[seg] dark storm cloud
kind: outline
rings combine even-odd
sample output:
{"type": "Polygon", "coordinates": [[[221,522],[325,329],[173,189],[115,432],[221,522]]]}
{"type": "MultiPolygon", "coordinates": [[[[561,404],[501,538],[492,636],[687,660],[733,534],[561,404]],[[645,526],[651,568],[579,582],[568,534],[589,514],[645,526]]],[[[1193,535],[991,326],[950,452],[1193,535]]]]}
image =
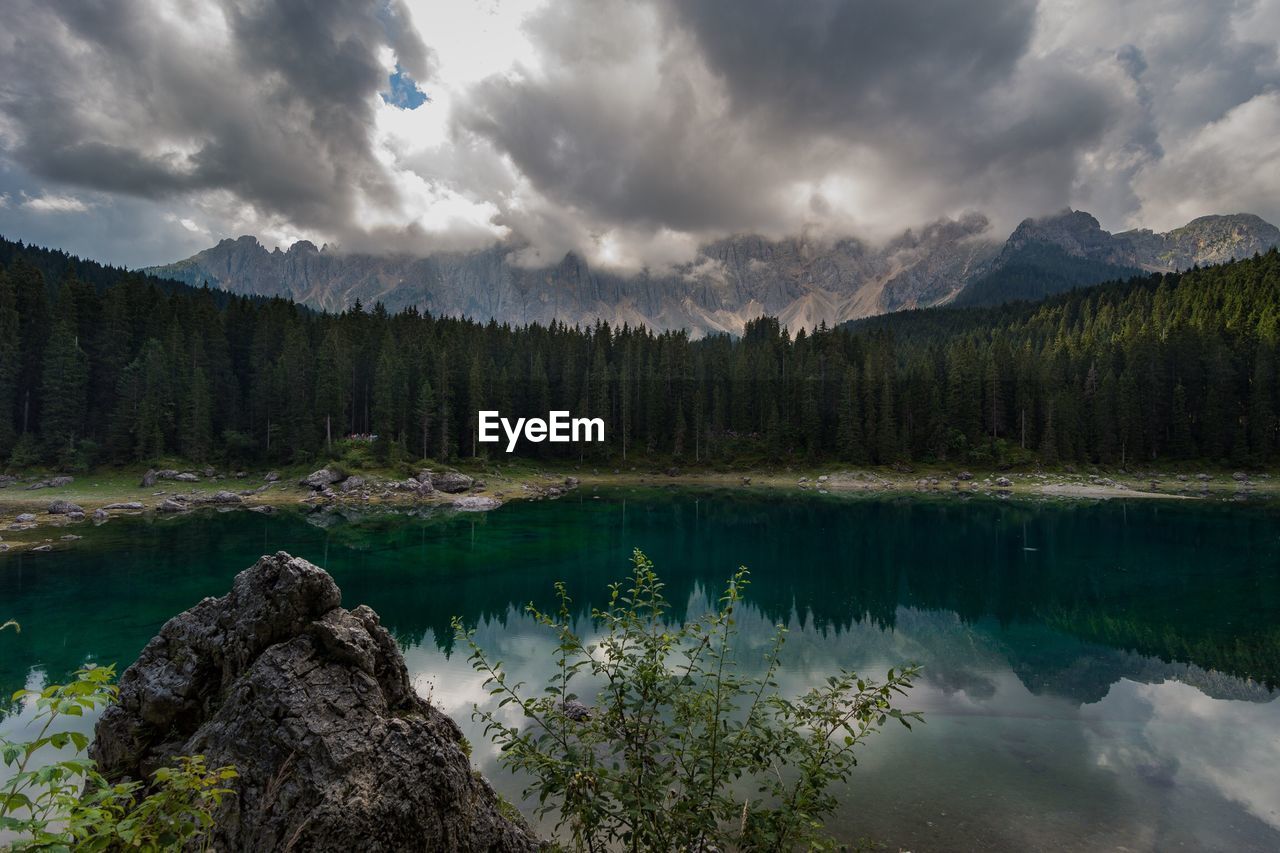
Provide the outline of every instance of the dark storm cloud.
{"type": "MultiPolygon", "coordinates": [[[[797,228],[833,209],[826,196],[787,206],[800,187],[854,172],[875,195],[890,181],[940,209],[912,211],[919,219],[978,205],[1052,209],[1066,203],[1080,152],[1095,144],[1113,121],[1118,104],[1105,87],[1068,69],[1025,68],[1037,17],[1032,0],[825,0],[803,3],[770,0],[662,0],[655,5],[561,0],[529,27],[550,61],[540,72],[496,77],[471,92],[460,122],[497,145],[543,193],[623,228],[665,227],[696,232],[797,228]],[[657,71],[653,81],[635,80],[625,70],[648,60],[657,71]]],[[[882,208],[880,226],[906,227],[900,213],[882,208]]]]}
{"type": "Polygon", "coordinates": [[[888,239],[910,227],[980,209],[998,238],[1019,219],[1072,205],[1096,213],[1106,227],[1175,226],[1198,214],[1246,209],[1280,220],[1280,4],[1266,0],[680,0],[443,0],[8,0],[0,33],[0,227],[15,235],[83,235],[81,250],[147,261],[173,259],[194,243],[253,230],[270,241],[302,236],[361,249],[418,251],[475,245],[507,235],[534,248],[532,264],[575,248],[593,259],[634,266],[688,258],[698,243],[734,232],[852,234],[888,239]],[[412,113],[382,103],[397,66],[432,97],[412,113]],[[438,68],[427,44],[439,23],[452,35],[439,54],[483,56],[482,70],[438,68]],[[522,35],[494,46],[486,16],[522,35]]]}
{"type": "Polygon", "coordinates": [[[298,228],[316,228],[339,234],[350,228],[359,198],[394,205],[397,189],[372,153],[373,97],[388,82],[378,51],[390,47],[400,64],[421,80],[429,73],[428,51],[409,25],[401,0],[336,0],[157,4],[136,0],[52,4],[17,0],[4,15],[15,26],[0,56],[5,83],[0,85],[0,107],[9,120],[13,160],[32,175],[62,184],[153,199],[201,191],[223,191],[265,213],[285,217],[298,228]]]}
{"type": "Polygon", "coordinates": [[[709,65],[726,83],[738,110],[768,109],[794,128],[856,130],[914,118],[937,120],[963,117],[967,106],[986,91],[1007,81],[1029,45],[1035,22],[1035,0],[820,0],[798,3],[787,0],[669,0],[664,4],[674,20],[694,34],[709,65]]]}

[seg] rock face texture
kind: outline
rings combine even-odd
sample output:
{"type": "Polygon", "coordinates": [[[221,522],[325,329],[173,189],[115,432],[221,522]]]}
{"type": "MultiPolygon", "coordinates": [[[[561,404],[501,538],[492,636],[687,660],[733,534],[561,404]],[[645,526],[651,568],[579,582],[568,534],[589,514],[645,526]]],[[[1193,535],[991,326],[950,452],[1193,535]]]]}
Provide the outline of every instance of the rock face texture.
{"type": "MultiPolygon", "coordinates": [[[[512,323],[641,324],[655,330],[688,329],[695,335],[720,332],[742,334],[746,322],[764,314],[776,317],[793,332],[908,308],[919,308],[951,302],[974,284],[1011,266],[1034,278],[1046,270],[1053,280],[1039,293],[1014,286],[1016,298],[1029,298],[1142,270],[1167,271],[1246,257],[1280,243],[1280,230],[1253,215],[1205,216],[1164,235],[1142,230],[1111,235],[1087,212],[1069,211],[1023,222],[1003,244],[980,213],[941,219],[876,246],[856,239],[816,240],[800,237],[772,240],[748,234],[704,244],[693,261],[666,270],[624,275],[591,266],[573,253],[542,268],[516,263],[522,246],[502,244],[471,252],[434,252],[418,256],[341,253],[302,240],[285,251],[265,249],[253,236],[228,239],[183,261],[146,271],[200,287],[205,282],[236,293],[286,297],[324,310],[344,310],[359,300],[367,307],[380,300],[392,312],[412,305],[433,314],[512,323]]],[[[1004,281],[982,288],[976,303],[999,301],[1011,285],[1004,281]]]]}
{"type": "Polygon", "coordinates": [[[529,829],[502,816],[494,791],[470,769],[457,725],[414,693],[399,648],[370,608],[342,609],[340,591],[327,572],[281,551],[238,575],[228,596],[206,599],[168,622],[120,679],[120,700],[98,722],[92,755],[110,778],[144,778],[179,754],[203,754],[209,766],[235,765],[240,775],[215,817],[214,849],[245,851],[522,851],[539,849],[529,829]]]}
{"type": "Polygon", "coordinates": [[[1136,230],[1113,234],[1103,229],[1095,217],[1085,212],[1069,210],[1050,216],[1022,221],[996,257],[955,298],[956,305],[996,304],[1016,299],[1037,299],[1076,287],[1153,272],[1169,272],[1247,258],[1280,244],[1280,229],[1251,214],[1204,216],[1168,233],[1136,230]]]}
{"type": "Polygon", "coordinates": [[[747,321],[767,314],[798,330],[903,308],[928,306],[955,294],[967,275],[999,250],[999,242],[989,237],[987,219],[974,215],[911,230],[885,246],[874,247],[856,239],[821,241],[802,237],[773,240],[747,234],[704,245],[694,260],[670,270],[625,275],[592,266],[573,253],[543,267],[528,267],[517,262],[521,246],[501,244],[473,252],[437,252],[419,256],[385,256],[336,252],[302,240],[284,251],[267,249],[251,236],[229,239],[184,261],[147,270],[152,274],[200,286],[205,282],[236,293],[282,296],[325,310],[344,310],[359,300],[367,307],[379,301],[392,311],[414,306],[438,316],[461,316],[516,324],[561,322],[589,325],[601,320],[616,324],[644,325],[655,330],[688,329],[695,335],[720,332],[741,334],[747,321]]]}

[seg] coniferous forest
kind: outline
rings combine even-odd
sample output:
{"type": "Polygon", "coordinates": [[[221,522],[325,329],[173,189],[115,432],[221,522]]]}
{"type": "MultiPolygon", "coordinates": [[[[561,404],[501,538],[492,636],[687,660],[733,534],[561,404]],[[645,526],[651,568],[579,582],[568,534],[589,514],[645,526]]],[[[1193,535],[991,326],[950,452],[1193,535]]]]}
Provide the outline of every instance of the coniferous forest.
{"type": "Polygon", "coordinates": [[[770,317],[754,321],[741,339],[720,336],[703,339],[631,328],[512,327],[358,305],[341,314],[321,314],[283,300],[250,299],[171,283],[12,243],[4,243],[0,279],[0,459],[15,468],[38,464],[76,468],[177,456],[194,461],[286,463],[319,459],[353,434],[386,460],[503,456],[502,446],[476,442],[476,412],[493,408],[512,419],[566,409],[578,417],[603,417],[607,426],[605,445],[520,444],[518,456],[593,460],[660,459],[716,463],[827,460],[859,464],[972,462],[1123,465],[1188,460],[1237,465],[1271,463],[1277,458],[1280,258],[1277,252],[1225,265],[1084,288],[1038,303],[907,312],[792,336],[770,317]]]}

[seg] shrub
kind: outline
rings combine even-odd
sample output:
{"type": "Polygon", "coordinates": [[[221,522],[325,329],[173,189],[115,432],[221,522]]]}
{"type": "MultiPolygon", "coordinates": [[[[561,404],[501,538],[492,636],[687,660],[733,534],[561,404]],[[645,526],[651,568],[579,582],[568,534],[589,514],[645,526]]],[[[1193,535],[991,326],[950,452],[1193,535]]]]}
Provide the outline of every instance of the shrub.
{"type": "Polygon", "coordinates": [[[134,849],[149,851],[178,849],[198,842],[212,827],[211,812],[229,790],[222,786],[237,775],[232,767],[207,769],[202,756],[180,757],[176,766],[157,769],[149,790],[139,782],[109,783],[97,770],[93,761],[84,756],[89,740],[83,733],[60,729],[58,721],[106,706],[115,698],[114,667],[88,667],[77,672],[75,680],[65,685],[52,685],[40,691],[18,690],[13,699],[34,701],[41,727],[36,739],[22,743],[0,738],[0,757],[12,775],[0,790],[0,830],[13,838],[10,850],[100,850],[134,849]],[[32,757],[45,747],[61,751],[70,748],[73,756],[36,767],[32,757]]]}
{"type": "Polygon", "coordinates": [[[514,704],[523,713],[524,727],[507,725],[494,710],[474,710],[501,751],[503,765],[532,779],[524,797],[536,800],[539,817],[554,816],[556,829],[578,850],[764,850],[821,849],[834,843],[823,834],[822,821],[838,804],[829,786],[847,780],[856,762],[855,748],[891,719],[908,727],[920,714],[898,710],[894,702],[910,688],[919,668],[891,669],[882,683],[842,670],[795,700],[780,696],[776,679],[786,631],[778,625],[758,676],[740,673],[733,646],[737,632],[736,615],[749,575],[741,568],[729,581],[715,611],[679,626],[668,625],[663,586],[648,558],[636,550],[630,580],[611,586],[607,607],[591,611],[603,636],[589,646],[570,628],[571,600],[558,583],[559,612],[548,615],[529,605],[528,612],[557,638],[557,673],[539,694],[527,694],[524,683],[512,683],[500,662],[491,661],[457,619],[454,624],[499,708],[514,704]],[[601,684],[593,706],[583,704],[572,689],[588,676],[601,684]]]}

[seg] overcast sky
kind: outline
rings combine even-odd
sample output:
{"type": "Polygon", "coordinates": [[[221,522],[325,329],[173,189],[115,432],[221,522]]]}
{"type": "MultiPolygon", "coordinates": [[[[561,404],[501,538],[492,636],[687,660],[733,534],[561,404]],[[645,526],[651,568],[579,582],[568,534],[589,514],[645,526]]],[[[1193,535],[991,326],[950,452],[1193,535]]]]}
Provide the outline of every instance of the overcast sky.
{"type": "Polygon", "coordinates": [[[175,261],[228,236],[253,233],[270,247],[305,238],[354,250],[426,252],[517,239],[531,264],[577,249],[595,263],[630,268],[687,260],[700,242],[733,233],[891,236],[905,228],[978,210],[1000,238],[1021,218],[1071,207],[1091,211],[1112,231],[1140,225],[1164,230],[1206,213],[1249,211],[1280,222],[1280,2],[1273,0],[405,0],[6,0],[0,39],[0,233],[129,266],[175,261]]]}

